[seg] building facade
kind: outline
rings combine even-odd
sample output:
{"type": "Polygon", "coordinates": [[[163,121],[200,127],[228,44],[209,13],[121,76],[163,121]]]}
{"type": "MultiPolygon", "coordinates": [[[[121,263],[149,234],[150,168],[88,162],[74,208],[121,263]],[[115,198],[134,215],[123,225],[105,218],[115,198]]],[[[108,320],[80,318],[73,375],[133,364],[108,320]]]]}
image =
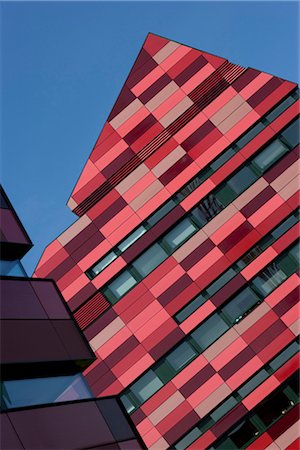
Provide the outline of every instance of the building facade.
{"type": "Polygon", "coordinates": [[[73,191],[68,204],[79,219],[47,247],[36,269],[36,276],[53,278],[97,357],[84,373],[95,396],[118,395],[148,449],[266,449],[296,449],[298,431],[298,308],[297,303],[299,290],[298,205],[299,102],[297,84],[254,69],[241,67],[222,58],[149,33],[73,191]]]}
{"type": "Polygon", "coordinates": [[[2,450],[32,449],[87,449],[91,448],[128,450],[132,448],[141,449],[135,430],[125,414],[124,408],[117,398],[96,399],[90,390],[82,373],[96,359],[53,281],[28,277],[20,260],[33,245],[29,238],[4,191],[0,185],[1,274],[0,283],[0,302],[1,332],[0,347],[1,383],[0,446],[2,450]]]}

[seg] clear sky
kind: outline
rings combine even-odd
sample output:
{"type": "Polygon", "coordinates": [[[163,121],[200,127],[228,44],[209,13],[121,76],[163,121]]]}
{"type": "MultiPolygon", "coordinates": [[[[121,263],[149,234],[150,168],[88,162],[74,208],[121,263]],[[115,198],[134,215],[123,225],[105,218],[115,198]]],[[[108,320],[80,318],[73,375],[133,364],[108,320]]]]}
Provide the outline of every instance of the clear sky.
{"type": "Polygon", "coordinates": [[[46,245],[54,239],[77,218],[66,205],[69,196],[146,36],[149,31],[226,58],[235,63],[256,68],[293,81],[299,81],[298,40],[299,3],[293,2],[175,2],[171,1],[163,2],[112,2],[2,2],[0,6],[2,23],[1,32],[1,181],[35,246],[23,260],[26,270],[31,274],[46,245]]]}

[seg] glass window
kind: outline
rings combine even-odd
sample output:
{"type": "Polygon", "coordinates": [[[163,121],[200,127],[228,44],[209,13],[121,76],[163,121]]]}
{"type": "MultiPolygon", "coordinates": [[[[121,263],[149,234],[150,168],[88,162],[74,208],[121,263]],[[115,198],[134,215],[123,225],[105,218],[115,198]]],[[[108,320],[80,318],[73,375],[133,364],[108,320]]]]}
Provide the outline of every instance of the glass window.
{"type": "Polygon", "coordinates": [[[90,398],[93,397],[87,385],[83,376],[78,374],[76,375],[29,379],[4,381],[2,385],[2,398],[7,408],[12,408],[26,406],[59,402],[90,398]]]}
{"type": "Polygon", "coordinates": [[[248,142],[249,142],[262,131],[265,127],[265,125],[261,122],[259,122],[240,139],[236,142],[236,145],[240,148],[244,147],[248,142]]]}
{"type": "Polygon", "coordinates": [[[91,276],[94,277],[96,276],[113,261],[117,258],[117,255],[113,252],[111,252],[107,255],[96,264],[93,268],[88,271],[91,276]]]}
{"type": "Polygon", "coordinates": [[[272,236],[276,239],[277,239],[281,236],[294,225],[298,222],[298,221],[297,217],[293,214],[293,215],[289,217],[280,225],[274,230],[273,229],[272,236]]]}
{"type": "Polygon", "coordinates": [[[141,226],[138,228],[119,244],[118,247],[121,252],[123,252],[129,247],[138,239],[147,231],[145,227],[141,226]]]}
{"type": "Polygon", "coordinates": [[[130,413],[135,410],[135,406],[131,400],[128,395],[125,394],[121,396],[120,399],[122,402],[127,412],[127,413],[131,414],[130,413]]]}
{"type": "Polygon", "coordinates": [[[284,350],[276,357],[270,362],[269,363],[270,367],[275,371],[276,370],[280,367],[294,355],[298,352],[299,348],[298,342],[294,342],[290,345],[284,350]]]}
{"type": "Polygon", "coordinates": [[[174,377],[176,373],[175,371],[166,360],[162,360],[155,368],[155,372],[158,376],[163,382],[165,384],[169,381],[174,377]]]}
{"type": "Polygon", "coordinates": [[[217,315],[219,314],[215,314],[212,316],[190,335],[194,340],[200,347],[200,349],[204,350],[216,340],[229,328],[227,324],[217,315]]]}
{"type": "Polygon", "coordinates": [[[206,298],[202,295],[201,294],[198,296],[185,307],[181,312],[177,313],[175,317],[178,322],[181,323],[202,305],[206,300],[206,298]]]}
{"type": "Polygon", "coordinates": [[[211,194],[204,199],[193,209],[191,213],[197,224],[201,227],[214,218],[223,208],[223,206],[215,195],[211,194]]]}
{"type": "MultiPolygon", "coordinates": [[[[250,441],[259,434],[259,431],[257,427],[248,419],[246,419],[232,431],[228,434],[229,439],[231,440],[238,449],[244,448],[247,444],[250,441]]],[[[220,448],[224,448],[226,447],[222,447],[220,448]]]]}
{"type": "Polygon", "coordinates": [[[255,375],[242,387],[238,390],[238,394],[243,398],[245,397],[251,392],[265,380],[269,377],[269,376],[268,372],[264,369],[260,371],[255,375]]]}
{"type": "Polygon", "coordinates": [[[159,244],[154,244],[132,263],[133,266],[142,277],[145,277],[153,270],[162,262],[168,257],[167,253],[161,248],[159,244]]]}
{"type": "MultiPolygon", "coordinates": [[[[203,172],[206,172],[206,170],[202,171],[202,169],[199,175],[198,175],[193,179],[177,193],[176,197],[178,200],[180,202],[196,189],[200,186],[203,181],[203,172]]],[[[205,175],[204,178],[205,180],[209,175],[209,170],[206,177],[205,175]]]]}
{"type": "Polygon", "coordinates": [[[273,396],[265,401],[262,405],[258,407],[256,411],[258,416],[267,427],[271,425],[275,421],[288,411],[292,406],[287,396],[282,392],[277,392],[275,396],[273,396]]]}
{"type": "Polygon", "coordinates": [[[145,401],[162,387],[163,385],[162,381],[158,378],[152,370],[150,370],[139,380],[136,382],[134,384],[131,388],[131,390],[140,402],[142,403],[145,401]]]}
{"type": "Polygon", "coordinates": [[[0,260],[0,275],[5,276],[10,276],[27,277],[27,274],[22,264],[19,260],[11,261],[4,260],[0,260]]]}
{"type": "Polygon", "coordinates": [[[287,277],[283,271],[278,267],[276,263],[273,263],[265,269],[261,274],[254,278],[252,282],[260,294],[265,297],[284,281],[287,277]]]}
{"type": "Polygon", "coordinates": [[[252,162],[256,168],[257,167],[262,174],[283,155],[289,151],[288,147],[283,144],[279,139],[276,139],[254,158],[252,162]]]}
{"type": "Polygon", "coordinates": [[[214,412],[210,414],[211,418],[216,422],[222,417],[229,411],[238,403],[236,399],[232,396],[231,396],[218,407],[214,412]]]}
{"type": "Polygon", "coordinates": [[[195,427],[194,429],[190,431],[187,435],[176,444],[175,444],[174,448],[177,450],[184,450],[199,437],[202,433],[199,429],[200,428],[195,427]]]}
{"type": "Polygon", "coordinates": [[[282,102],[270,113],[266,116],[266,119],[270,122],[272,122],[274,120],[291,105],[295,102],[294,98],[291,96],[290,96],[287,98],[282,102]]]}
{"type": "Polygon", "coordinates": [[[257,180],[257,175],[248,167],[246,166],[241,169],[227,181],[227,185],[238,195],[244,191],[250,186],[257,180]]]}
{"type": "Polygon", "coordinates": [[[235,155],[236,152],[231,148],[230,148],[226,151],[213,162],[210,166],[213,170],[214,171],[216,171],[218,169],[228,161],[231,157],[235,155]]]}
{"type": "Polygon", "coordinates": [[[298,119],[295,121],[282,132],[281,135],[288,143],[291,147],[292,148],[299,144],[299,119],[298,119]]]}
{"type": "Polygon", "coordinates": [[[120,275],[111,283],[108,286],[109,290],[111,291],[115,298],[119,299],[121,297],[137,283],[137,280],[131,275],[129,271],[126,270],[120,275]]]}
{"type": "Polygon", "coordinates": [[[192,360],[198,355],[196,351],[186,342],[184,342],[181,344],[166,357],[166,359],[176,372],[181,370],[188,362],[192,360]]]}
{"type": "Polygon", "coordinates": [[[154,225],[169,212],[173,209],[175,208],[176,204],[173,200],[170,200],[158,210],[158,211],[148,218],[147,222],[151,227],[154,225]]]}
{"type": "Polygon", "coordinates": [[[228,270],[222,275],[206,289],[206,290],[211,297],[213,295],[219,290],[237,274],[237,272],[233,269],[231,268],[228,270]]]}
{"type": "Polygon", "coordinates": [[[171,250],[175,249],[197,231],[197,229],[195,225],[188,219],[184,219],[169,232],[164,236],[163,240],[168,246],[171,250]]]}
{"type": "Polygon", "coordinates": [[[229,318],[232,323],[236,323],[240,321],[243,317],[245,313],[249,311],[252,307],[260,301],[259,297],[254,293],[252,289],[246,288],[237,295],[226,305],[222,309],[223,313],[229,318]]]}
{"type": "Polygon", "coordinates": [[[233,190],[228,184],[224,184],[224,185],[217,189],[215,195],[218,201],[225,207],[231,203],[237,196],[235,192],[233,190]]]}
{"type": "Polygon", "coordinates": [[[238,261],[237,260],[236,264],[241,271],[244,267],[245,267],[259,255],[261,254],[264,249],[265,248],[260,246],[260,243],[253,248],[245,255],[238,261]]]}

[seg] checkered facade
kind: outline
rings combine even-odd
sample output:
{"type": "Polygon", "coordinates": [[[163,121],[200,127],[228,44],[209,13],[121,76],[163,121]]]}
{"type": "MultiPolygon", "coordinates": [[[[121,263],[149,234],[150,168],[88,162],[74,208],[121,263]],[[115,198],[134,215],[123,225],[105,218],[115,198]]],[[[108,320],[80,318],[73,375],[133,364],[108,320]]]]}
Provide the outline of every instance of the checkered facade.
{"type": "Polygon", "coordinates": [[[47,247],[36,269],[36,276],[54,279],[98,358],[84,373],[96,397],[119,394],[147,448],[167,449],[242,448],[297,448],[297,402],[294,397],[296,389],[298,318],[297,304],[299,285],[297,258],[298,220],[298,127],[299,103],[296,84],[257,70],[233,64],[224,59],[155,35],[149,34],[70,197],[69,206],[78,216],[77,221],[47,247]],[[267,411],[274,411],[274,417],[265,417],[267,411]]]}

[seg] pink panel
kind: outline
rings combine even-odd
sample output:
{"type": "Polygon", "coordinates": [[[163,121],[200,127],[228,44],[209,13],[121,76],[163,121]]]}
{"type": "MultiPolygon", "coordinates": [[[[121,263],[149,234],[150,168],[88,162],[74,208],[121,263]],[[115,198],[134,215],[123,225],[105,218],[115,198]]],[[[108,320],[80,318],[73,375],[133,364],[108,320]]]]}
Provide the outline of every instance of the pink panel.
{"type": "Polygon", "coordinates": [[[238,212],[231,218],[214,233],[210,236],[210,239],[217,245],[221,242],[237,228],[243,223],[247,220],[246,219],[243,215],[242,213],[238,212]]]}
{"type": "Polygon", "coordinates": [[[209,179],[208,179],[202,183],[199,187],[186,198],[181,202],[181,206],[187,211],[188,211],[194,206],[212,190],[215,186],[215,184],[209,179]]]}
{"type": "Polygon", "coordinates": [[[273,310],[270,310],[253,325],[246,331],[242,334],[244,340],[249,344],[254,340],[269,327],[278,320],[278,317],[273,310]]]}
{"type": "Polygon", "coordinates": [[[254,110],[250,112],[247,115],[227,132],[226,133],[225,135],[230,142],[232,142],[235,140],[252,125],[258,120],[260,119],[260,117],[254,110]]]}
{"type": "Polygon", "coordinates": [[[180,265],[176,265],[169,273],[162,277],[160,281],[150,288],[151,293],[156,297],[158,297],[171,286],[183,275],[185,274],[185,272],[180,265]]]}
{"type": "Polygon", "coordinates": [[[193,76],[185,83],[181,87],[182,90],[187,94],[188,94],[195,88],[203,82],[209,75],[215,71],[215,68],[209,64],[206,64],[202,69],[193,76]]]}
{"type": "Polygon", "coordinates": [[[191,48],[181,45],[170,55],[160,63],[160,65],[164,70],[168,70],[169,69],[182,58],[188,53],[190,52],[191,48]]]}
{"type": "Polygon", "coordinates": [[[257,106],[255,108],[258,114],[262,116],[274,106],[283,98],[293,89],[297,86],[295,85],[297,84],[286,81],[282,81],[284,82],[268,96],[257,106]]]}
{"type": "Polygon", "coordinates": [[[264,364],[270,360],[273,357],[281,350],[292,341],[295,337],[293,333],[288,329],[284,331],[278,336],[260,352],[258,354],[259,358],[264,362],[264,364]]]}
{"type": "Polygon", "coordinates": [[[281,318],[281,319],[287,326],[291,327],[294,322],[299,318],[300,314],[300,310],[299,305],[295,305],[287,311],[281,318]]]}
{"type": "Polygon", "coordinates": [[[195,159],[195,161],[200,168],[201,169],[211,162],[214,158],[222,152],[230,143],[226,138],[226,137],[223,136],[219,139],[213,144],[203,153],[195,159]]]}
{"type": "Polygon", "coordinates": [[[284,202],[284,200],[277,194],[276,194],[260,208],[253,214],[248,218],[249,223],[254,227],[258,226],[261,222],[269,216],[273,211],[281,206],[284,202]]]}
{"type": "Polygon", "coordinates": [[[182,403],[176,408],[165,418],[156,426],[159,431],[163,434],[167,433],[172,427],[173,429],[174,424],[179,422],[187,415],[192,411],[190,404],[186,401],[182,403]]]}
{"type": "Polygon", "coordinates": [[[208,362],[203,355],[200,355],[178,374],[173,378],[172,382],[176,387],[178,390],[202,369],[208,364],[208,362]]]}
{"type": "Polygon", "coordinates": [[[259,386],[245,398],[242,402],[246,408],[250,411],[252,409],[266,397],[278,387],[280,383],[279,383],[277,379],[272,375],[259,386]]]}
{"type": "Polygon", "coordinates": [[[194,408],[199,405],[199,403],[207,397],[213,392],[222,384],[224,383],[223,379],[217,374],[215,374],[208,380],[199,388],[188,397],[187,400],[191,405],[194,408]]]}
{"type": "Polygon", "coordinates": [[[283,127],[299,114],[299,108],[300,102],[298,98],[298,101],[293,104],[276,119],[272,122],[271,126],[274,131],[277,132],[281,131],[283,127]]]}
{"type": "Polygon", "coordinates": [[[75,280],[66,288],[62,291],[62,294],[66,301],[67,301],[71,298],[79,291],[85,286],[90,283],[90,282],[86,275],[84,273],[75,280]]]}
{"type": "Polygon", "coordinates": [[[211,361],[210,362],[210,363],[215,370],[218,371],[228,363],[232,359],[238,355],[241,351],[247,347],[247,343],[240,337],[233,342],[215,358],[211,361]]]}
{"type": "Polygon", "coordinates": [[[209,299],[198,309],[191,315],[181,324],[180,323],[180,327],[185,334],[187,334],[207,317],[208,317],[208,315],[212,313],[216,308],[209,299]]]}
{"type": "Polygon", "coordinates": [[[261,73],[256,77],[239,92],[240,95],[246,100],[249,98],[263,86],[274,76],[265,73],[261,73]]]}
{"type": "Polygon", "coordinates": [[[152,115],[158,120],[160,120],[166,114],[170,111],[181,101],[185,98],[185,93],[181,90],[179,89],[173,94],[164,102],[152,112],[152,115]]]}
{"type": "Polygon", "coordinates": [[[234,390],[238,388],[243,382],[247,380],[249,376],[250,376],[260,368],[263,366],[263,363],[258,356],[254,356],[251,360],[244,364],[242,368],[235,372],[235,374],[230,377],[226,382],[231,389],[234,390]]]}
{"type": "Polygon", "coordinates": [[[224,106],[234,97],[237,95],[237,92],[230,86],[224,91],[214,100],[207,106],[203,109],[203,113],[209,118],[211,117],[224,106]]]}
{"type": "Polygon", "coordinates": [[[163,386],[156,394],[155,394],[148,400],[142,405],[140,409],[148,416],[177,391],[177,390],[172,381],[163,386]]]}
{"type": "Polygon", "coordinates": [[[294,274],[291,276],[274,291],[265,299],[265,302],[271,306],[272,308],[277,304],[284,298],[292,291],[300,285],[300,279],[298,275],[294,274]]]}
{"type": "Polygon", "coordinates": [[[107,358],[112,352],[122,344],[129,338],[133,335],[132,334],[130,330],[129,330],[127,326],[125,326],[120,330],[105,343],[99,347],[97,351],[96,350],[96,355],[100,357],[103,359],[107,358]]]}
{"type": "Polygon", "coordinates": [[[185,140],[203,124],[207,121],[207,119],[204,114],[201,111],[198,115],[191,120],[172,137],[180,144],[185,140]]]}
{"type": "Polygon", "coordinates": [[[187,272],[190,277],[194,280],[196,279],[203,273],[218,260],[222,257],[223,257],[223,253],[216,247],[215,247],[197,263],[187,272]]]}
{"type": "Polygon", "coordinates": [[[177,175],[173,180],[166,185],[166,189],[168,190],[170,194],[173,194],[179,189],[195,175],[199,172],[199,167],[193,162],[180,173],[182,174],[177,175]]]}
{"type": "Polygon", "coordinates": [[[162,310],[162,307],[160,303],[156,300],[155,300],[151,303],[145,308],[133,319],[127,324],[128,328],[133,332],[135,332],[143,325],[152,317],[162,310]]]}
{"type": "Polygon", "coordinates": [[[130,90],[137,96],[140,96],[142,93],[165,73],[162,69],[161,67],[157,66],[147,75],[130,90]]]}
{"type": "Polygon", "coordinates": [[[264,252],[260,255],[244,269],[241,271],[241,275],[247,280],[249,280],[261,270],[275,258],[279,255],[278,254],[271,246],[264,252]]]}
{"type": "Polygon", "coordinates": [[[152,365],[154,361],[152,357],[148,354],[143,355],[145,356],[139,356],[137,362],[131,363],[127,369],[123,374],[117,375],[120,382],[124,387],[126,387],[147,369],[152,365]]]}
{"type": "Polygon", "coordinates": [[[146,324],[138,329],[135,333],[136,338],[141,342],[153,333],[161,326],[167,322],[170,318],[169,314],[163,309],[162,310],[158,312],[155,316],[148,320],[146,324]]]}

